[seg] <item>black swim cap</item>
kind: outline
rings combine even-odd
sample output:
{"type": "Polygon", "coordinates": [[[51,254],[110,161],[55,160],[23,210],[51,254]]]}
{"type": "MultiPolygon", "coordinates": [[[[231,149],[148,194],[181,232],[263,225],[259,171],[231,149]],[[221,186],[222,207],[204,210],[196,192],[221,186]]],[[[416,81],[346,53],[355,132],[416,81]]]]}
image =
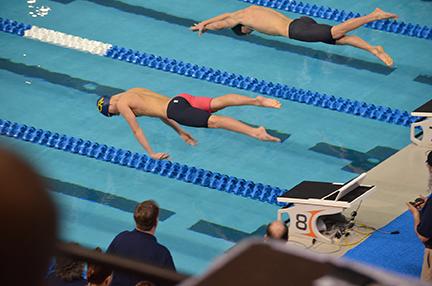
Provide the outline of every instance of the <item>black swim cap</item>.
{"type": "Polygon", "coordinates": [[[234,33],[239,36],[244,36],[249,34],[247,33],[242,32],[242,29],[243,25],[239,24],[237,25],[232,28],[231,28],[234,33]]]}

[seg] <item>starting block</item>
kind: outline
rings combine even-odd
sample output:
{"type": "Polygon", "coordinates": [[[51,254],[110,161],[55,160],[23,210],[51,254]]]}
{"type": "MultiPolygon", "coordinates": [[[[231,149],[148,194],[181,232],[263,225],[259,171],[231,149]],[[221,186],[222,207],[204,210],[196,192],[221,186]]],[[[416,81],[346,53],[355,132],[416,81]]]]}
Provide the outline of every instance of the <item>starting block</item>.
{"type": "Polygon", "coordinates": [[[277,201],[293,205],[278,210],[278,220],[283,221],[283,215],[287,213],[290,219],[289,231],[289,235],[297,235],[326,242],[333,242],[333,236],[326,233],[324,223],[327,218],[341,213],[346,209],[351,207],[365,198],[374,191],[375,186],[369,185],[362,185],[361,183],[367,175],[364,173],[359,176],[351,180],[344,184],[339,183],[304,181],[277,198],[277,201]]]}
{"type": "Polygon", "coordinates": [[[411,115],[415,116],[426,117],[425,120],[417,122],[411,124],[410,134],[410,138],[413,143],[419,146],[428,147],[432,147],[432,100],[430,100],[412,112],[411,111],[411,115]],[[422,129],[422,136],[420,139],[416,137],[415,133],[415,129],[419,127],[422,129]]]}

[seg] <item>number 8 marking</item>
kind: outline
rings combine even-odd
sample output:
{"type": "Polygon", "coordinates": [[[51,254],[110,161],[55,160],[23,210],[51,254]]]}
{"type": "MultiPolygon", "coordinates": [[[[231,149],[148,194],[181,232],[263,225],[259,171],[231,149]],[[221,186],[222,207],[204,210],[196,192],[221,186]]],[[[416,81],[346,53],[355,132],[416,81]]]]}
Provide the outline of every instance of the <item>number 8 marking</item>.
{"type": "Polygon", "coordinates": [[[307,229],[307,216],[303,214],[297,214],[296,217],[296,228],[303,231],[307,229]]]}

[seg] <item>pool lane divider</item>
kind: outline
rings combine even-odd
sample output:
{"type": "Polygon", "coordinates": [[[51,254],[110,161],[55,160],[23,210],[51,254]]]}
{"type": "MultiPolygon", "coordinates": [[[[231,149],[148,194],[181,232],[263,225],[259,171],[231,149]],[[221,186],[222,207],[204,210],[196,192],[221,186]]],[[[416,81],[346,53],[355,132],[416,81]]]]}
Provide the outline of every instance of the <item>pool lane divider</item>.
{"type": "Polygon", "coordinates": [[[166,160],[154,160],[146,155],[105,145],[82,139],[48,131],[6,120],[0,119],[0,135],[1,135],[59,150],[111,163],[170,178],[204,187],[221,191],[275,205],[285,205],[277,202],[276,198],[288,190],[259,183],[198,168],[166,160]]]}
{"type": "MultiPolygon", "coordinates": [[[[298,2],[294,0],[239,0],[239,1],[248,3],[289,12],[301,14],[313,17],[336,21],[337,22],[343,22],[353,18],[363,16],[359,13],[336,9],[324,6],[313,4],[304,3],[300,1],[298,2]]],[[[400,22],[388,19],[386,20],[380,20],[368,23],[365,27],[377,30],[413,37],[430,40],[432,40],[432,28],[427,26],[422,26],[418,24],[400,22]]]]}
{"type": "Polygon", "coordinates": [[[5,32],[40,41],[89,53],[156,69],[210,82],[287,100],[306,104],[367,118],[404,126],[408,126],[421,118],[412,116],[408,112],[358,101],[343,98],[288,86],[288,85],[261,80],[252,77],[240,75],[180,61],[138,51],[101,42],[70,35],[55,31],[0,18],[0,30],[5,32]]]}

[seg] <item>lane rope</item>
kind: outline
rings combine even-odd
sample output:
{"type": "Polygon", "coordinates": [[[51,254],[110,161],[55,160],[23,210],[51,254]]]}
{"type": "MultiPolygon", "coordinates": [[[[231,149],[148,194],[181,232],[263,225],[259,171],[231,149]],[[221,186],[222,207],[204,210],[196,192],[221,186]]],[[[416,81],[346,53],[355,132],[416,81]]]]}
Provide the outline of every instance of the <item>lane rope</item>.
{"type": "Polygon", "coordinates": [[[278,203],[276,198],[288,190],[260,183],[256,183],[252,181],[227,175],[166,160],[155,160],[144,154],[136,153],[118,148],[66,135],[48,131],[6,120],[0,119],[0,135],[31,143],[36,144],[66,152],[75,154],[146,172],[209,188],[221,191],[271,204],[280,206],[285,204],[278,203]]]}

